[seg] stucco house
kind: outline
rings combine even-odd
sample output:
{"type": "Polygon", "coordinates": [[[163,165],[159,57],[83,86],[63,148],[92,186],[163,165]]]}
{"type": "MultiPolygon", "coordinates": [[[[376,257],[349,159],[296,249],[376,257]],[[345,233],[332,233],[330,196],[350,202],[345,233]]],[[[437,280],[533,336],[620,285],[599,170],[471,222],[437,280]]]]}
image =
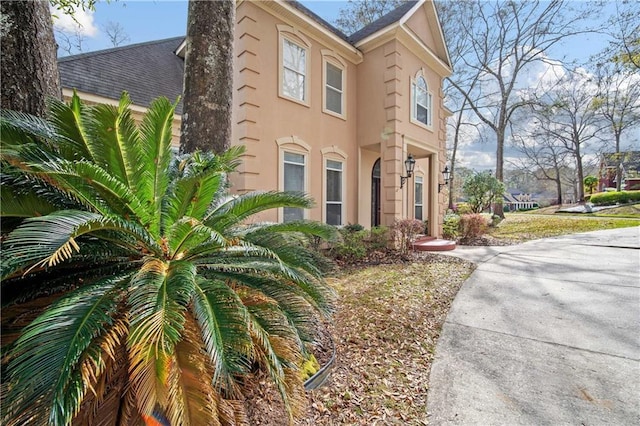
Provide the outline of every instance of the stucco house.
{"type": "MultiPolygon", "coordinates": [[[[231,178],[234,192],[257,190],[301,190],[311,194],[317,205],[309,211],[283,209],[262,220],[285,221],[304,217],[336,225],[358,223],[366,227],[392,224],[395,219],[414,218],[428,221],[430,235],[441,235],[441,225],[445,207],[445,195],[438,192],[445,166],[445,127],[448,114],[443,104],[442,82],[451,72],[451,65],[433,1],[410,1],[348,37],[296,1],[239,1],[237,5],[237,20],[235,45],[233,143],[245,145],[247,150],[239,170],[231,178]],[[406,176],[405,162],[411,156],[416,159],[414,174],[401,182],[401,176],[406,176]]],[[[72,56],[59,59],[64,96],[70,96],[74,89],[87,102],[115,103],[124,89],[129,92],[137,112],[143,113],[152,99],[163,95],[174,101],[182,92],[185,38],[179,37],[72,56]]],[[[177,145],[181,108],[177,106],[174,132],[177,145]]]]}

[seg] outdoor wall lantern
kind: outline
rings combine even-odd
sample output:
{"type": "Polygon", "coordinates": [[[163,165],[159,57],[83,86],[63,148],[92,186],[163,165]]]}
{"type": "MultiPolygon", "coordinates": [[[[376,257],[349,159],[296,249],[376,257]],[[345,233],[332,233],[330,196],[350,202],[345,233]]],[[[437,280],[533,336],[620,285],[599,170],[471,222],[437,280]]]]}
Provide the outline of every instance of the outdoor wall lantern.
{"type": "Polygon", "coordinates": [[[438,184],[438,192],[441,192],[442,187],[446,186],[449,184],[450,176],[450,172],[448,166],[445,166],[445,168],[442,172],[443,177],[444,181],[444,184],[438,184]]]}
{"type": "Polygon", "coordinates": [[[412,154],[409,154],[407,159],[404,162],[405,167],[407,176],[400,176],[401,180],[401,183],[400,188],[402,189],[404,185],[405,181],[411,177],[414,171],[416,162],[412,154]]]}

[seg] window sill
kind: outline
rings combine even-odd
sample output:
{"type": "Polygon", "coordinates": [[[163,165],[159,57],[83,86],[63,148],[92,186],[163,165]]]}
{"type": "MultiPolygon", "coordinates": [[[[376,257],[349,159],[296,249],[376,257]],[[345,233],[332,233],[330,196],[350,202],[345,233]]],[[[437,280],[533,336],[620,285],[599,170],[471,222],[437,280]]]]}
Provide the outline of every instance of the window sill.
{"type": "Polygon", "coordinates": [[[322,111],[323,113],[340,119],[344,121],[348,120],[347,119],[345,114],[340,114],[325,108],[323,108],[322,111]]]}
{"type": "Polygon", "coordinates": [[[424,124],[424,123],[417,120],[412,117],[410,120],[410,122],[424,129],[433,133],[434,131],[433,126],[431,125],[424,124]]]}
{"type": "Polygon", "coordinates": [[[296,98],[290,97],[284,94],[280,93],[279,93],[278,97],[285,100],[310,108],[310,103],[307,101],[302,101],[296,98]]]}

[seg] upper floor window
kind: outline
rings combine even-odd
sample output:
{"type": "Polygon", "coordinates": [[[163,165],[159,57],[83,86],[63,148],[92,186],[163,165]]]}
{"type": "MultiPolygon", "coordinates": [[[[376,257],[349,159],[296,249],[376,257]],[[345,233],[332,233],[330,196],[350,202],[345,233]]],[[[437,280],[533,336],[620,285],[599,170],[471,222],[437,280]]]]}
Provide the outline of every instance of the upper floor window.
{"type": "Polygon", "coordinates": [[[336,53],[331,50],[326,49],[322,49],[321,52],[323,59],[323,82],[324,86],[323,99],[323,111],[332,115],[336,115],[344,119],[345,117],[345,84],[346,64],[336,53]]]}
{"type": "Polygon", "coordinates": [[[343,86],[342,77],[343,73],[341,69],[328,62],[326,64],[326,109],[334,112],[338,114],[342,114],[342,102],[343,92],[342,88],[343,86]]]}
{"type": "Polygon", "coordinates": [[[412,82],[412,119],[427,126],[432,126],[432,96],[428,89],[424,76],[420,75],[412,82]]]}
{"type": "Polygon", "coordinates": [[[279,56],[278,75],[278,93],[281,97],[309,106],[310,98],[309,83],[310,85],[311,45],[310,40],[299,30],[291,26],[283,24],[276,25],[279,36],[279,43],[278,52],[279,56]]]}
{"type": "Polygon", "coordinates": [[[284,95],[304,102],[307,98],[306,89],[307,67],[307,50],[300,46],[285,38],[283,41],[283,54],[282,91],[284,95]]]}

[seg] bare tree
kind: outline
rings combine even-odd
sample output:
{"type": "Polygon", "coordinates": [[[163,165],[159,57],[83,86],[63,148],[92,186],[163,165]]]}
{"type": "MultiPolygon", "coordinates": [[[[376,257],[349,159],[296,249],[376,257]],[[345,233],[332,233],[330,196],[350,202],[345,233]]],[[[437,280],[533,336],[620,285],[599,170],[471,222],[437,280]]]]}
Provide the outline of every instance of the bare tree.
{"type": "Polygon", "coordinates": [[[622,135],[633,127],[640,125],[640,75],[634,70],[617,63],[610,63],[599,66],[597,74],[597,95],[593,101],[592,105],[604,122],[613,138],[618,161],[616,173],[616,185],[619,192],[622,188],[622,166],[621,145],[622,135]]]}
{"type": "Polygon", "coordinates": [[[231,141],[231,127],[233,76],[233,53],[236,0],[205,1],[189,0],[186,48],[183,116],[182,122],[180,146],[181,152],[192,152],[198,150],[221,152],[229,148],[231,141]]]}
{"type": "Polygon", "coordinates": [[[604,32],[613,38],[606,50],[600,55],[601,59],[610,60],[637,70],[640,69],[640,8],[635,0],[615,0],[615,13],[608,21],[607,30],[604,32]]]}
{"type": "MultiPolygon", "coordinates": [[[[546,59],[545,53],[566,37],[583,32],[576,26],[588,13],[574,10],[572,3],[560,0],[500,1],[456,0],[448,3],[454,9],[457,24],[450,29],[464,35],[471,47],[460,57],[460,64],[450,81],[463,95],[479,119],[495,134],[496,146],[496,177],[502,181],[504,176],[504,150],[510,123],[515,112],[529,103],[521,95],[520,85],[524,79],[524,74],[535,64],[543,63],[546,59]],[[473,80],[469,75],[478,77],[480,84],[470,88],[465,83],[473,80]]],[[[503,216],[501,204],[494,207],[496,214],[503,216]]]]}
{"type": "Polygon", "coordinates": [[[335,26],[346,34],[352,34],[407,1],[408,0],[349,0],[345,7],[340,9],[339,16],[335,21],[335,26]]]}
{"type": "Polygon", "coordinates": [[[117,22],[110,21],[104,26],[103,30],[109,39],[112,46],[117,47],[121,45],[130,41],[131,39],[130,37],[121,24],[117,22]]]}
{"type": "Polygon", "coordinates": [[[549,155],[555,154],[559,156],[563,152],[556,150],[550,151],[549,142],[561,144],[565,152],[570,153],[574,160],[577,184],[577,202],[584,202],[584,189],[581,183],[585,176],[583,163],[586,147],[591,144],[600,142],[599,135],[602,128],[593,105],[595,90],[595,85],[586,75],[576,72],[572,72],[558,81],[555,87],[539,96],[531,107],[530,112],[535,118],[535,124],[536,128],[530,136],[538,143],[538,137],[544,146],[546,144],[549,155]]]}
{"type": "Polygon", "coordinates": [[[76,28],[74,32],[72,33],[66,31],[58,30],[54,28],[55,35],[58,42],[59,49],[63,51],[68,55],[76,54],[83,52],[83,44],[86,38],[81,28],[76,28]]]}
{"type": "Polygon", "coordinates": [[[532,123],[536,128],[531,134],[524,136],[520,133],[514,132],[513,143],[515,148],[524,155],[515,166],[521,170],[535,170],[536,179],[541,180],[548,180],[555,184],[557,204],[563,205],[562,171],[567,165],[567,158],[570,154],[563,142],[544,130],[544,127],[538,127],[539,121],[534,119],[532,123]]]}

